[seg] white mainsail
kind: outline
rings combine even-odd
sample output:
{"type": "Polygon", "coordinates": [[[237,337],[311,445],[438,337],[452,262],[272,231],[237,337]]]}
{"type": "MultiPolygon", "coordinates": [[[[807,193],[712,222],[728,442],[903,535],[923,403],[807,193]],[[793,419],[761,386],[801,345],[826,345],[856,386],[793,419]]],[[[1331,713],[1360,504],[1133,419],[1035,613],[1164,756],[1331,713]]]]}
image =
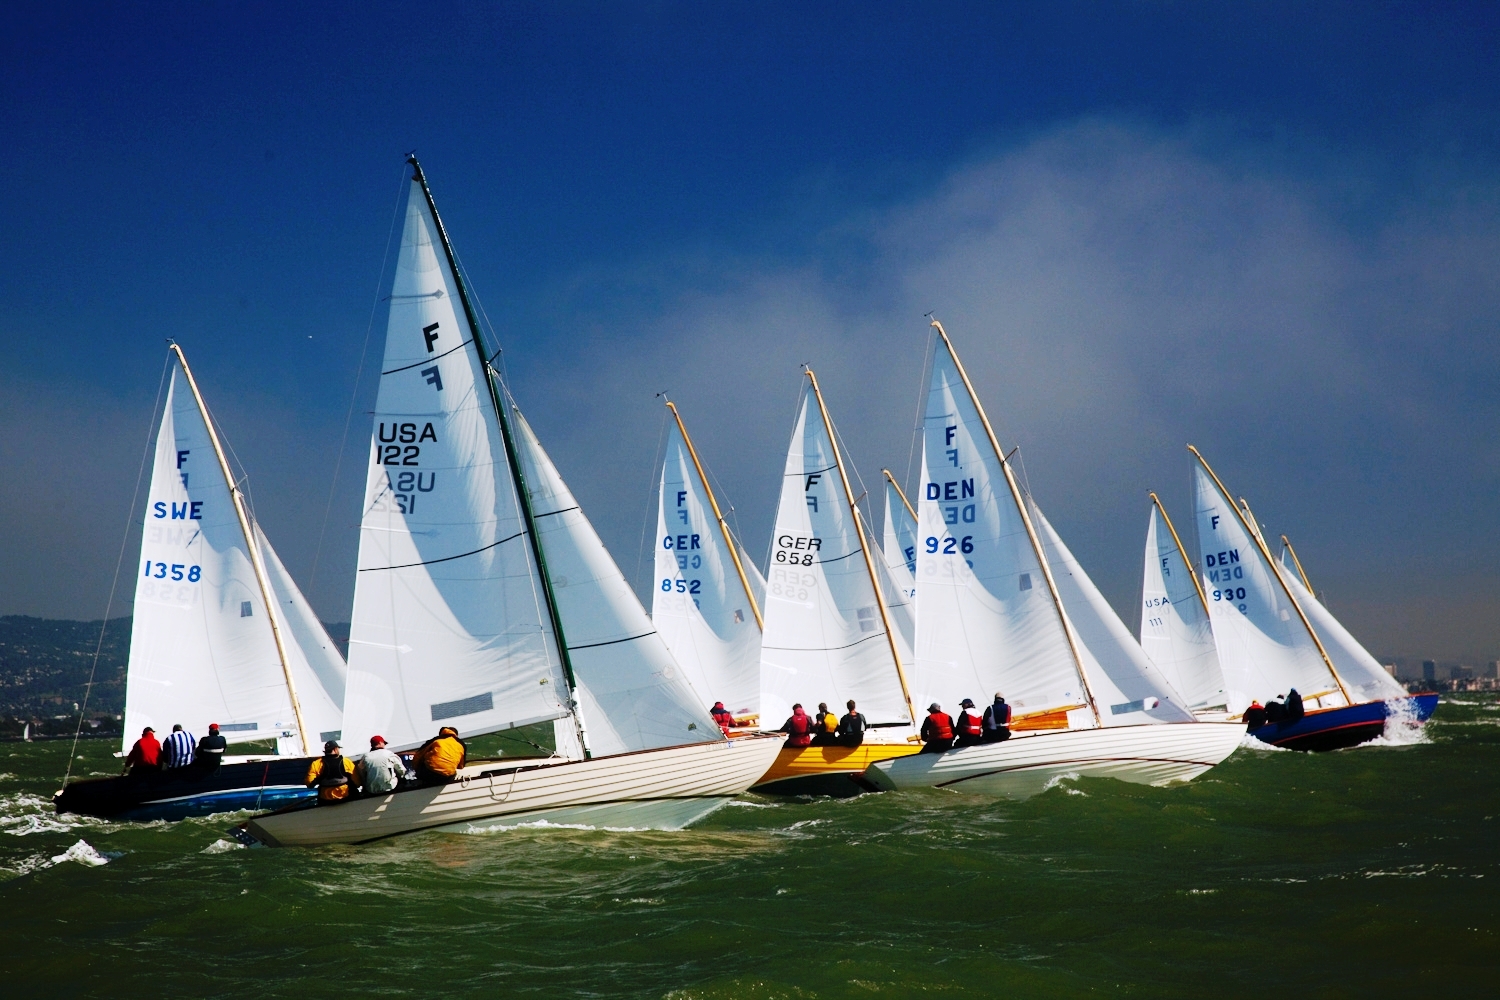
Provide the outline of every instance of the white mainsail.
{"type": "Polygon", "coordinates": [[[1137,725],[1150,722],[1187,722],[1193,719],[1184,699],[1155,667],[1114,610],[1092,582],[1033,499],[1028,497],[1032,519],[1042,541],[1062,605],[1077,638],[1078,648],[1104,725],[1137,725]]]}
{"type": "Polygon", "coordinates": [[[774,726],[799,702],[810,708],[822,700],[835,707],[852,698],[871,723],[907,723],[912,722],[869,568],[884,561],[879,557],[866,562],[865,543],[847,502],[835,453],[810,381],[804,390],[788,452],[767,574],[761,666],[761,709],[763,726],[774,726]]]}
{"type": "Polygon", "coordinates": [[[1306,698],[1322,695],[1342,703],[1338,687],[1307,627],[1302,622],[1273,566],[1263,555],[1236,508],[1199,461],[1194,470],[1195,502],[1199,551],[1199,568],[1226,690],[1225,695],[1228,711],[1239,715],[1255,698],[1264,702],[1295,687],[1306,698]]]}
{"type": "MultiPolygon", "coordinates": [[[[300,737],[290,691],[249,546],[206,419],[191,391],[180,354],[173,370],[157,439],[136,582],[122,749],[128,749],[143,727],[150,725],[163,737],[176,722],[200,736],[213,721],[231,743],[300,737]]],[[[343,661],[258,527],[251,523],[279,608],[285,649],[294,679],[303,682],[300,697],[309,730],[306,743],[341,729],[343,661]]]]}
{"type": "Polygon", "coordinates": [[[915,649],[915,583],[917,523],[887,470],[885,496],[884,527],[882,548],[884,568],[891,586],[882,588],[893,622],[899,629],[907,649],[915,649]]]}
{"type": "Polygon", "coordinates": [[[764,602],[765,581],[742,550],[737,553],[754,601],[753,607],[681,431],[674,422],[669,428],[665,459],[660,479],[653,587],[652,622],[704,704],[720,700],[733,715],[758,715],[760,699],[760,629],[755,612],[764,602]]]}
{"type": "Polygon", "coordinates": [[[458,290],[419,180],[412,180],[394,283],[371,443],[351,629],[344,731],[352,746],[378,732],[397,750],[417,746],[447,724],[467,736],[570,716],[567,682],[482,358],[468,322],[457,314],[458,290]]]}
{"type": "Polygon", "coordinates": [[[1224,684],[1207,607],[1197,583],[1154,495],[1145,547],[1142,606],[1139,633],[1141,647],[1194,711],[1225,706],[1224,684]]]}
{"type": "Polygon", "coordinates": [[[1392,698],[1405,698],[1409,693],[1328,610],[1324,604],[1308,591],[1292,569],[1284,565],[1278,569],[1304,611],[1355,703],[1392,698]]]}
{"type": "Polygon", "coordinates": [[[1071,719],[1076,725],[1091,725],[1092,715],[1057,604],[1052,600],[1037,552],[980,415],[961,377],[945,339],[937,338],[924,420],[921,492],[918,503],[916,660],[912,676],[914,702],[920,706],[936,701],[951,711],[966,696],[982,704],[1001,691],[1018,714],[1080,708],[1071,719]]]}
{"type": "Polygon", "coordinates": [[[589,752],[602,755],[668,747],[725,738],[658,634],[638,599],[519,410],[512,406],[513,427],[531,497],[532,512],[569,654],[589,752]]]}

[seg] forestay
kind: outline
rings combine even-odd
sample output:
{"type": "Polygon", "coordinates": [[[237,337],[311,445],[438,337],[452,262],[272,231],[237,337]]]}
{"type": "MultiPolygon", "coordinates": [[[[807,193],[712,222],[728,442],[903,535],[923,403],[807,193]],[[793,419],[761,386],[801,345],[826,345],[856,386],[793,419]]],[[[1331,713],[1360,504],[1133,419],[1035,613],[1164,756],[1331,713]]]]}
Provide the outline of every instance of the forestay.
{"type": "Polygon", "coordinates": [[[775,726],[798,701],[810,709],[820,701],[835,707],[852,698],[871,723],[911,722],[859,534],[846,499],[832,446],[810,383],[805,387],[788,451],[767,574],[761,670],[761,707],[763,726],[775,726]]]}
{"type": "Polygon", "coordinates": [[[296,723],[284,673],[244,533],[203,416],[179,366],[174,364],[155,450],[151,482],[144,517],[141,554],[135,570],[136,585],[126,689],[123,747],[126,751],[148,724],[163,738],[176,722],[201,736],[210,722],[218,722],[226,739],[234,743],[296,735],[296,723]]]}
{"type": "MultiPolygon", "coordinates": [[[[918,503],[916,658],[912,679],[914,700],[920,707],[935,701],[952,711],[965,696],[981,704],[999,690],[1019,714],[1086,706],[1087,700],[1056,604],[1049,593],[1036,552],[977,409],[962,380],[944,339],[937,338],[924,420],[921,492],[918,503]]],[[[1091,714],[1083,712],[1071,717],[1080,725],[1092,725],[1091,714]]]]}
{"type": "Polygon", "coordinates": [[[446,724],[469,736],[569,715],[567,687],[483,364],[467,319],[459,317],[458,292],[419,181],[412,180],[394,284],[370,452],[352,620],[344,731],[352,746],[379,732],[398,750],[416,746],[446,724]]]}
{"type": "Polygon", "coordinates": [[[1043,545],[1062,604],[1077,639],[1079,652],[1104,726],[1194,721],[1184,699],[1158,670],[1094,584],[1037,505],[1029,498],[1032,520],[1043,545]]]}
{"type": "Polygon", "coordinates": [[[1304,586],[1292,568],[1284,562],[1277,568],[1306,614],[1345,685],[1356,703],[1391,698],[1405,698],[1409,693],[1304,586]]]}
{"type": "Polygon", "coordinates": [[[1226,702],[1229,712],[1239,714],[1256,698],[1263,703],[1296,687],[1304,697],[1330,694],[1335,703],[1342,703],[1337,685],[1281,583],[1231,503],[1200,464],[1194,467],[1195,500],[1201,577],[1226,690],[1226,702]]]}
{"type": "Polygon", "coordinates": [[[589,751],[596,756],[725,739],[652,624],[640,602],[520,412],[512,406],[512,425],[531,496],[532,511],[572,666],[589,751]]]}
{"type": "MultiPolygon", "coordinates": [[[[683,436],[674,423],[670,425],[659,489],[658,529],[656,534],[652,621],[704,705],[721,700],[734,715],[758,714],[760,698],[760,628],[683,436]]],[[[764,603],[765,581],[741,550],[740,559],[758,607],[764,603]]]]}
{"type": "Polygon", "coordinates": [[[1140,623],[1140,646],[1194,711],[1225,705],[1224,684],[1207,609],[1179,548],[1158,507],[1153,502],[1145,547],[1142,608],[1140,623]]]}
{"type": "Polygon", "coordinates": [[[901,634],[903,643],[909,650],[915,647],[915,611],[916,523],[893,483],[886,481],[883,544],[883,563],[891,586],[882,588],[886,598],[888,611],[901,634]]]}

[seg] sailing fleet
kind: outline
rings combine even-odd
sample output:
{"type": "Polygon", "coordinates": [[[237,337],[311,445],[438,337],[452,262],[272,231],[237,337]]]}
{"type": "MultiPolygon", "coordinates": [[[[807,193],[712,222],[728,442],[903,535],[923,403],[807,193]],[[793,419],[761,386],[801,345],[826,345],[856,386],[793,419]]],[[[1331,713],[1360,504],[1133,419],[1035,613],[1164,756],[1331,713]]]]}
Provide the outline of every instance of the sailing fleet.
{"type": "Polygon", "coordinates": [[[354,843],[427,829],[476,832],[532,822],[678,830],[746,791],[836,795],[931,786],[1021,799],[1077,774],[1157,785],[1195,778],[1237,750],[1260,699],[1300,692],[1303,710],[1251,730],[1250,737],[1292,749],[1329,750],[1374,738],[1393,716],[1418,724],[1432,713],[1437,695],[1409,696],[1317,599],[1287,538],[1275,559],[1245,500],[1237,501],[1194,448],[1194,553],[1152,493],[1139,625],[1132,635],[1019,479],[946,330],[934,319],[915,506],[887,469],[879,540],[815,372],[805,369],[764,569],[730,527],[683,417],[673,402],[659,480],[651,612],[647,613],[498,373],[424,174],[414,157],[371,436],[346,663],[260,528],[181,349],[175,343],[143,525],[128,675],[124,751],[141,728],[216,724],[230,744],[275,741],[275,754],[229,756],[216,768],[72,781],[56,795],[57,809],[142,820],[245,809],[258,813],[236,831],[247,842],[281,846],[354,843]],[[441,725],[468,737],[551,723],[556,750],[549,756],[470,761],[450,783],[358,797],[333,807],[316,807],[304,773],[325,742],[382,734],[392,750],[414,750],[441,725]],[[924,754],[918,732],[926,708],[1002,691],[1012,710],[1009,739],[924,754]],[[779,721],[814,700],[856,704],[868,724],[858,745],[784,746],[779,721]]]}

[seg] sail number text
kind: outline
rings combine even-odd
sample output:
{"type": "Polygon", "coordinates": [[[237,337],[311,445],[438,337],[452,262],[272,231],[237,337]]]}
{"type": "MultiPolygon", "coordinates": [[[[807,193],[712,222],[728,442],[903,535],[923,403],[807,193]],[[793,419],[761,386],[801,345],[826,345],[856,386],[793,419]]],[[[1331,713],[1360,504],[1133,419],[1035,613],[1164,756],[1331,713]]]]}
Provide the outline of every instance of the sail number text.
{"type": "Polygon", "coordinates": [[[973,536],[963,536],[960,540],[949,536],[941,540],[934,536],[929,536],[925,541],[926,551],[930,554],[953,554],[958,551],[968,555],[974,551],[973,536]]]}
{"type": "Polygon", "coordinates": [[[773,554],[773,561],[781,564],[811,566],[815,560],[815,555],[821,550],[821,539],[814,537],[795,536],[783,534],[776,539],[776,548],[773,554]]]}
{"type": "Polygon", "coordinates": [[[146,560],[143,577],[155,579],[170,579],[174,581],[184,581],[195,583],[201,579],[201,567],[197,565],[171,564],[146,560]]]}
{"type": "MultiPolygon", "coordinates": [[[[1203,558],[1209,582],[1213,584],[1227,584],[1244,577],[1243,567],[1239,565],[1240,558],[1237,548],[1216,553],[1207,553],[1203,558]]],[[[1244,602],[1248,596],[1245,587],[1224,586],[1212,591],[1212,600],[1217,601],[1244,602]]],[[[1243,602],[1237,605],[1240,611],[1244,612],[1247,608],[1243,602]]]]}

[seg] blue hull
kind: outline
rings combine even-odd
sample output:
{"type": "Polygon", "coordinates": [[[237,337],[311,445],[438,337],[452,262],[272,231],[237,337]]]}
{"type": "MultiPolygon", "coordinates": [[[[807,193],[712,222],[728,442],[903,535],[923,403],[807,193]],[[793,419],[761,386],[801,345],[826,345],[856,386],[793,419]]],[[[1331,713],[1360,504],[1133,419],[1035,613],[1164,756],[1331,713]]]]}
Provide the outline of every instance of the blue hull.
{"type": "MultiPolygon", "coordinates": [[[[1310,712],[1295,723],[1269,723],[1251,731],[1250,735],[1266,743],[1287,749],[1316,752],[1347,748],[1374,739],[1382,734],[1388,714],[1386,700],[1310,712]]],[[[1433,691],[1411,695],[1409,700],[1415,703],[1417,721],[1424,722],[1434,713],[1439,695],[1433,691]]]]}
{"type": "Polygon", "coordinates": [[[311,758],[275,758],[269,760],[226,764],[210,769],[195,765],[171,771],[148,771],[122,776],[73,780],[53,798],[58,813],[70,812],[129,821],[176,820],[222,812],[248,810],[257,811],[268,810],[315,798],[316,793],[303,784],[311,758]]]}

